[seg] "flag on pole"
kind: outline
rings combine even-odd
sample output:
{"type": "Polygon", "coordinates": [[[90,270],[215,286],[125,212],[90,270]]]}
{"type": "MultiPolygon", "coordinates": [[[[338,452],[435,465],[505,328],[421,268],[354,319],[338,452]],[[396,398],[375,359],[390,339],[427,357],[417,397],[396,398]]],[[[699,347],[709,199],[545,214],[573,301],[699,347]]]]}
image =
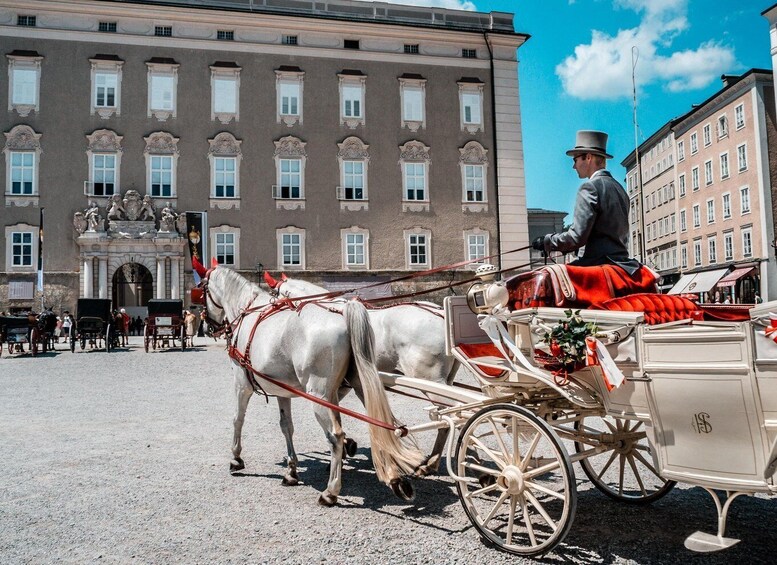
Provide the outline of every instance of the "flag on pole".
{"type": "Polygon", "coordinates": [[[44,226],[44,208],[40,208],[39,224],[38,253],[37,276],[37,288],[39,292],[43,292],[43,248],[44,226]]]}
{"type": "MultiPolygon", "coordinates": [[[[190,258],[194,264],[195,259],[200,264],[205,264],[204,252],[204,239],[203,235],[204,227],[204,212],[188,212],[187,210],[186,215],[187,248],[188,246],[190,258]]],[[[200,280],[197,270],[193,268],[193,273],[195,284],[199,284],[200,280]]]]}

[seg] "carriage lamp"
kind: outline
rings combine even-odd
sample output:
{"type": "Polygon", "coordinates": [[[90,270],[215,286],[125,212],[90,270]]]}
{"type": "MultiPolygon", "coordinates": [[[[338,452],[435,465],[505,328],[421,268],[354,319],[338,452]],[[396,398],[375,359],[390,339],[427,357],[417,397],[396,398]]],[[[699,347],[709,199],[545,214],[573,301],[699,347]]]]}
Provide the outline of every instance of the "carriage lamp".
{"type": "Polygon", "coordinates": [[[473,313],[479,314],[484,313],[489,313],[497,306],[503,307],[507,305],[509,298],[509,294],[503,283],[496,281],[497,268],[494,265],[486,264],[479,267],[476,271],[476,276],[481,279],[470,287],[467,293],[467,300],[469,307],[473,313]]]}

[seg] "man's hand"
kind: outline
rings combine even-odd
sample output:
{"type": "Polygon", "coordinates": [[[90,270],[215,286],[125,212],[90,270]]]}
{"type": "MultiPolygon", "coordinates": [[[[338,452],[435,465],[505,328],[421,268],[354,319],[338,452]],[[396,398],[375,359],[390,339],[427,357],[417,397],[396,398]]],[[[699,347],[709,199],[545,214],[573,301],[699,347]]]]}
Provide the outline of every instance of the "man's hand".
{"type": "Polygon", "coordinates": [[[532,247],[534,250],[541,251],[545,252],[545,248],[544,241],[545,237],[543,236],[538,236],[540,237],[535,238],[532,243],[532,247]]]}

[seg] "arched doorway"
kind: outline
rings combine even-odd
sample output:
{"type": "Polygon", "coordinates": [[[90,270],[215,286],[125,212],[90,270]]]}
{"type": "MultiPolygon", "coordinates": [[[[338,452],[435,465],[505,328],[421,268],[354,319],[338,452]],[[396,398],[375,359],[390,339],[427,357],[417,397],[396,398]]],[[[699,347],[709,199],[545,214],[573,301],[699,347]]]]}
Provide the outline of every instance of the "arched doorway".
{"type": "Polygon", "coordinates": [[[151,274],[146,267],[138,263],[126,263],[115,271],[113,278],[113,303],[115,308],[125,307],[129,308],[142,307],[146,307],[148,303],[149,299],[153,298],[153,279],[151,274]]]}

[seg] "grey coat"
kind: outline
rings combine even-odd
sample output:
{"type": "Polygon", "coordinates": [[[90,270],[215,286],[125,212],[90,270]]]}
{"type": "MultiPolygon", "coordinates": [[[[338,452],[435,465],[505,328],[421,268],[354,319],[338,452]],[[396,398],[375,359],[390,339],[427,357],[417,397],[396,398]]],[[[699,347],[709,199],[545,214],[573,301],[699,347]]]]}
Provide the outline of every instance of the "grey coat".
{"type": "Polygon", "coordinates": [[[634,259],[628,258],[627,241],[629,229],[628,220],[629,203],[627,194],[621,184],[606,170],[600,170],[580,186],[577,196],[572,226],[565,232],[546,235],[544,241],[546,252],[557,251],[564,253],[574,252],[585,245],[585,250],[583,256],[571,264],[582,266],[590,266],[610,263],[619,265],[632,275],[641,267],[640,263],[634,259]]]}

